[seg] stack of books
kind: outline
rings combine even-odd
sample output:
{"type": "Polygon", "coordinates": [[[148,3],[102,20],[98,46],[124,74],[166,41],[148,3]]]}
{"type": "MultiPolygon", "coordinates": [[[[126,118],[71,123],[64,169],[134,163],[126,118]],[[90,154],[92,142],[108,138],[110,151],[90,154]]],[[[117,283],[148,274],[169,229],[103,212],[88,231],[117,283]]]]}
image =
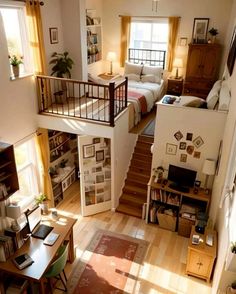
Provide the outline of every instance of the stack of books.
{"type": "Polygon", "coordinates": [[[0,235],[0,262],[5,262],[10,256],[14,254],[14,247],[12,238],[8,236],[2,235],[0,235]]]}

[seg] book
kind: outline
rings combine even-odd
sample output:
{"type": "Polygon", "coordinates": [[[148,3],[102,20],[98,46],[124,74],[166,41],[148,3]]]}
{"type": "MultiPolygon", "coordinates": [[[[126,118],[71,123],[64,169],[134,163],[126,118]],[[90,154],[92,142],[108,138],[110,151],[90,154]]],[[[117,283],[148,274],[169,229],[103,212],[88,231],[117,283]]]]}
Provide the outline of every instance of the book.
{"type": "Polygon", "coordinates": [[[14,264],[15,264],[17,268],[22,269],[23,269],[28,266],[32,264],[34,262],[32,258],[26,253],[21,255],[20,255],[16,257],[12,260],[14,264]]]}

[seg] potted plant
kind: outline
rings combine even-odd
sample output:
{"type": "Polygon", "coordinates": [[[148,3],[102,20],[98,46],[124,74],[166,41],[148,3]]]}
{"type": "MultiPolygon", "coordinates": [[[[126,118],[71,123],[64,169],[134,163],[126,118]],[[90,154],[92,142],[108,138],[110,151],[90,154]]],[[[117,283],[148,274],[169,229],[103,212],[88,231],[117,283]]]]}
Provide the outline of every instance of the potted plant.
{"type": "Polygon", "coordinates": [[[232,241],[230,247],[229,247],[227,256],[226,261],[226,268],[227,270],[236,272],[236,241],[232,241]]]}
{"type": "Polygon", "coordinates": [[[48,204],[48,198],[46,194],[41,193],[40,195],[35,198],[35,200],[36,204],[40,206],[42,211],[42,214],[48,214],[49,209],[48,204]]]}
{"type": "Polygon", "coordinates": [[[71,70],[74,63],[72,59],[68,56],[69,54],[68,52],[60,53],[54,52],[51,56],[52,58],[50,62],[51,65],[53,65],[51,75],[56,75],[56,77],[60,77],[62,78],[64,77],[71,78],[71,70]]]}
{"type": "Polygon", "coordinates": [[[230,288],[229,286],[230,292],[228,293],[236,293],[236,280],[232,282],[230,288]]]}
{"type": "Polygon", "coordinates": [[[216,38],[216,35],[219,34],[218,30],[213,27],[209,30],[209,32],[212,38],[211,39],[212,43],[214,43],[216,38]]]}
{"type": "Polygon", "coordinates": [[[12,67],[12,69],[14,77],[18,77],[19,75],[19,65],[24,63],[23,62],[23,60],[22,62],[23,57],[17,57],[17,55],[14,55],[10,56],[9,54],[9,60],[12,67]]]}

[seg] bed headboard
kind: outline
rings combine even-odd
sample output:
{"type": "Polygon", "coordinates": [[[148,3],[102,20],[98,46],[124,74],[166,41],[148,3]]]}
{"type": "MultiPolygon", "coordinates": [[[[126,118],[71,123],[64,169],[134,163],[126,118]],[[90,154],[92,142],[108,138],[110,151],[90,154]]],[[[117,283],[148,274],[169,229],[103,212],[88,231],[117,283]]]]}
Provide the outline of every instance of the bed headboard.
{"type": "Polygon", "coordinates": [[[133,63],[138,64],[144,63],[149,65],[156,66],[160,67],[164,69],[165,65],[165,63],[166,51],[162,50],[141,49],[139,49],[129,48],[128,53],[128,60],[133,63]]]}

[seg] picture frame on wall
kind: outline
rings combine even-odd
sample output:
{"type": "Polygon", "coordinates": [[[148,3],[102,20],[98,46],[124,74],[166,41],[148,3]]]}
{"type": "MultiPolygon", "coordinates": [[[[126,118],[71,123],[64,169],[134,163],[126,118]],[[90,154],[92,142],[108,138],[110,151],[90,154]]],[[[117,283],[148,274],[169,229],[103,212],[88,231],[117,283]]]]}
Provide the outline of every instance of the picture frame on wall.
{"type": "Polygon", "coordinates": [[[95,146],[93,144],[89,144],[87,145],[83,145],[83,158],[90,158],[95,156],[95,146]]]}
{"type": "Polygon", "coordinates": [[[207,35],[209,22],[209,18],[194,18],[193,30],[192,35],[192,42],[195,43],[207,43],[207,35]]]}
{"type": "Polygon", "coordinates": [[[58,28],[56,27],[51,27],[53,28],[49,28],[50,39],[50,43],[53,44],[57,44],[59,42],[58,39],[58,28]]]}
{"type": "Polygon", "coordinates": [[[104,150],[98,150],[100,151],[96,151],[96,162],[99,162],[104,160],[104,150]]]}
{"type": "Polygon", "coordinates": [[[177,145],[168,143],[166,145],[166,154],[171,155],[176,155],[177,151],[177,145]]]}
{"type": "Polygon", "coordinates": [[[235,61],[236,55],[236,25],[234,28],[233,35],[231,41],[229,52],[227,60],[227,65],[230,76],[232,75],[235,61]]]}

